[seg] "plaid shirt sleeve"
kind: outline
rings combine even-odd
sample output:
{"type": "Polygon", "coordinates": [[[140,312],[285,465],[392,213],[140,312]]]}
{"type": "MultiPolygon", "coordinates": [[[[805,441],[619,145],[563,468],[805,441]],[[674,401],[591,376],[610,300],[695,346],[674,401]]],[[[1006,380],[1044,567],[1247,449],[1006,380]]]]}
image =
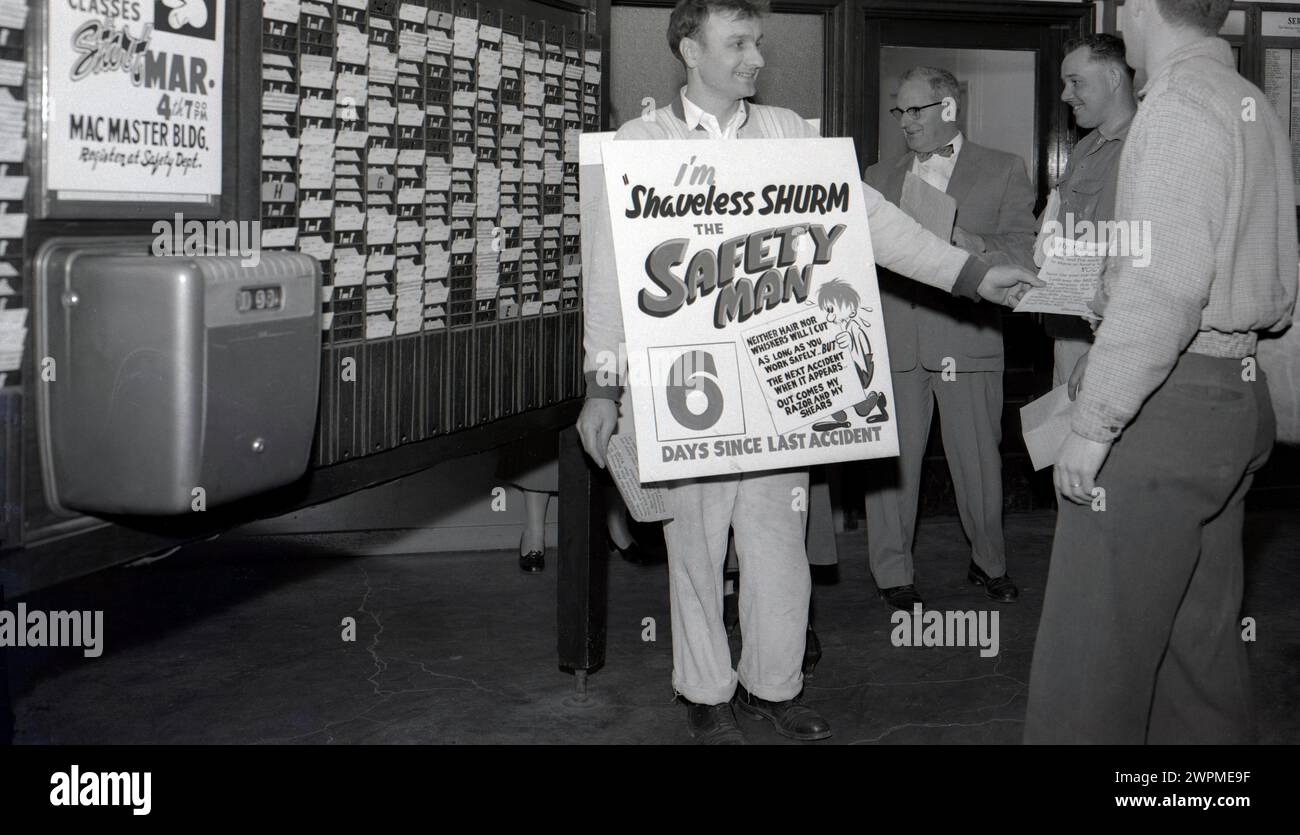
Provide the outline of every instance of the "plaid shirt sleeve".
{"type": "Polygon", "coordinates": [[[1130,131],[1120,170],[1116,217],[1146,226],[1144,258],[1135,252],[1111,257],[1105,284],[1110,299],[1089,358],[1085,381],[1072,412],[1072,429],[1078,435],[1099,442],[1112,442],[1169,374],[1200,328],[1215,272],[1215,244],[1221,234],[1233,177],[1233,130],[1222,123],[1223,117],[1186,92],[1171,88],[1154,100],[1150,96],[1130,131]]]}

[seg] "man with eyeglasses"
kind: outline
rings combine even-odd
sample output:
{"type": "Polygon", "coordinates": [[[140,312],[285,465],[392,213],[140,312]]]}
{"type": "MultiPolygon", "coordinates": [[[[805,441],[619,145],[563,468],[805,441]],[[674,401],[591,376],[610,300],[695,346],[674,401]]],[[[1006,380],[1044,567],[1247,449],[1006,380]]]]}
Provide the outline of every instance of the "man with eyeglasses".
{"type": "MultiPolygon", "coordinates": [[[[987,598],[1006,603],[1016,601],[1019,591],[1007,572],[1002,524],[1001,439],[1003,344],[999,311],[991,306],[970,304],[881,269],[879,278],[899,431],[900,458],[869,463],[871,473],[866,500],[869,562],[881,596],[892,607],[909,612],[923,601],[915,588],[912,549],[918,511],[920,476],[936,399],[939,407],[944,450],[951,472],[961,521],[972,546],[967,579],[983,587],[987,598]]],[[[1035,236],[1034,194],[1021,158],[969,142],[958,128],[960,91],[957,79],[945,69],[918,65],[901,75],[896,107],[890,110],[904,132],[908,154],[869,167],[863,178],[896,205],[909,172],[954,198],[957,206],[952,242],[989,263],[1033,267],[1031,251],[1035,236]]]]}

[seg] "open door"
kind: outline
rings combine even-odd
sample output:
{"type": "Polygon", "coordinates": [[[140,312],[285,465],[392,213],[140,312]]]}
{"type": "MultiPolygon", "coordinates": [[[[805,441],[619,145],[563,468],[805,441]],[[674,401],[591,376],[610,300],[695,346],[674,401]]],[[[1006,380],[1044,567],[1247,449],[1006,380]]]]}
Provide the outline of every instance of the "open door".
{"type": "Polygon", "coordinates": [[[917,63],[937,64],[953,71],[963,83],[970,120],[967,133],[976,142],[1021,155],[1042,201],[1065,167],[1076,136],[1068,108],[1060,101],[1059,71],[1066,41],[1092,30],[1093,8],[1090,4],[1029,3],[889,2],[867,2],[864,9],[864,41],[867,73],[863,91],[863,116],[855,132],[863,166],[904,150],[896,128],[887,114],[899,71],[917,63]]]}

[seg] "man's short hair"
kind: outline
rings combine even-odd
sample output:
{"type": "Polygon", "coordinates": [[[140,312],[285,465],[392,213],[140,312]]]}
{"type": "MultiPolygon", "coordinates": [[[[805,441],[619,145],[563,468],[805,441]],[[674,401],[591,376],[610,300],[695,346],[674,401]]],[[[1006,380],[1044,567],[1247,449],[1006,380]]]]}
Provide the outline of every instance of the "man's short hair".
{"type": "Polygon", "coordinates": [[[1211,35],[1217,34],[1225,22],[1232,0],[1155,0],[1163,16],[1167,21],[1199,30],[1202,34],[1211,35]]]}
{"type": "Polygon", "coordinates": [[[836,278],[821,285],[818,290],[818,306],[824,309],[827,305],[848,306],[855,308],[860,304],[860,295],[854,287],[840,279],[836,278]]]}
{"type": "Polygon", "coordinates": [[[1131,79],[1135,71],[1127,64],[1125,46],[1121,38],[1109,33],[1099,33],[1087,35],[1067,41],[1064,47],[1064,54],[1068,55],[1078,49],[1086,47],[1090,50],[1089,57],[1091,61],[1115,66],[1126,72],[1131,79]]]}
{"type": "Polygon", "coordinates": [[[674,8],[670,16],[667,36],[671,51],[678,60],[683,60],[680,50],[680,43],[685,38],[696,38],[711,13],[733,13],[737,19],[745,19],[761,17],[769,12],[769,0],[680,0],[674,8]]]}
{"type": "Polygon", "coordinates": [[[951,97],[955,103],[960,101],[960,87],[957,78],[949,71],[943,68],[928,66],[915,66],[905,71],[900,77],[899,82],[900,86],[912,80],[923,80],[929,83],[933,94],[942,99],[951,97]]]}

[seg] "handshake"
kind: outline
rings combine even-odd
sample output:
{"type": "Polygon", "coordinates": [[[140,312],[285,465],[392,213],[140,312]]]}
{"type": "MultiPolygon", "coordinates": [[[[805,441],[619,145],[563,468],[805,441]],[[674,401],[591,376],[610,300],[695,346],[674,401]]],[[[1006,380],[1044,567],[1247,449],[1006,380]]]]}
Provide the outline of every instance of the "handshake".
{"type": "MultiPolygon", "coordinates": [[[[979,295],[987,301],[1015,308],[1023,296],[1030,288],[1043,286],[1043,282],[1027,270],[1010,266],[995,266],[989,270],[978,289],[979,295]]],[[[980,235],[967,232],[958,226],[953,226],[951,244],[978,257],[982,257],[987,250],[986,243],[980,235]]]]}
{"type": "Polygon", "coordinates": [[[1010,265],[992,266],[982,280],[978,288],[979,295],[985,300],[1013,308],[1017,306],[1029,288],[1045,286],[1043,282],[1034,274],[1023,268],[1010,265]]]}

